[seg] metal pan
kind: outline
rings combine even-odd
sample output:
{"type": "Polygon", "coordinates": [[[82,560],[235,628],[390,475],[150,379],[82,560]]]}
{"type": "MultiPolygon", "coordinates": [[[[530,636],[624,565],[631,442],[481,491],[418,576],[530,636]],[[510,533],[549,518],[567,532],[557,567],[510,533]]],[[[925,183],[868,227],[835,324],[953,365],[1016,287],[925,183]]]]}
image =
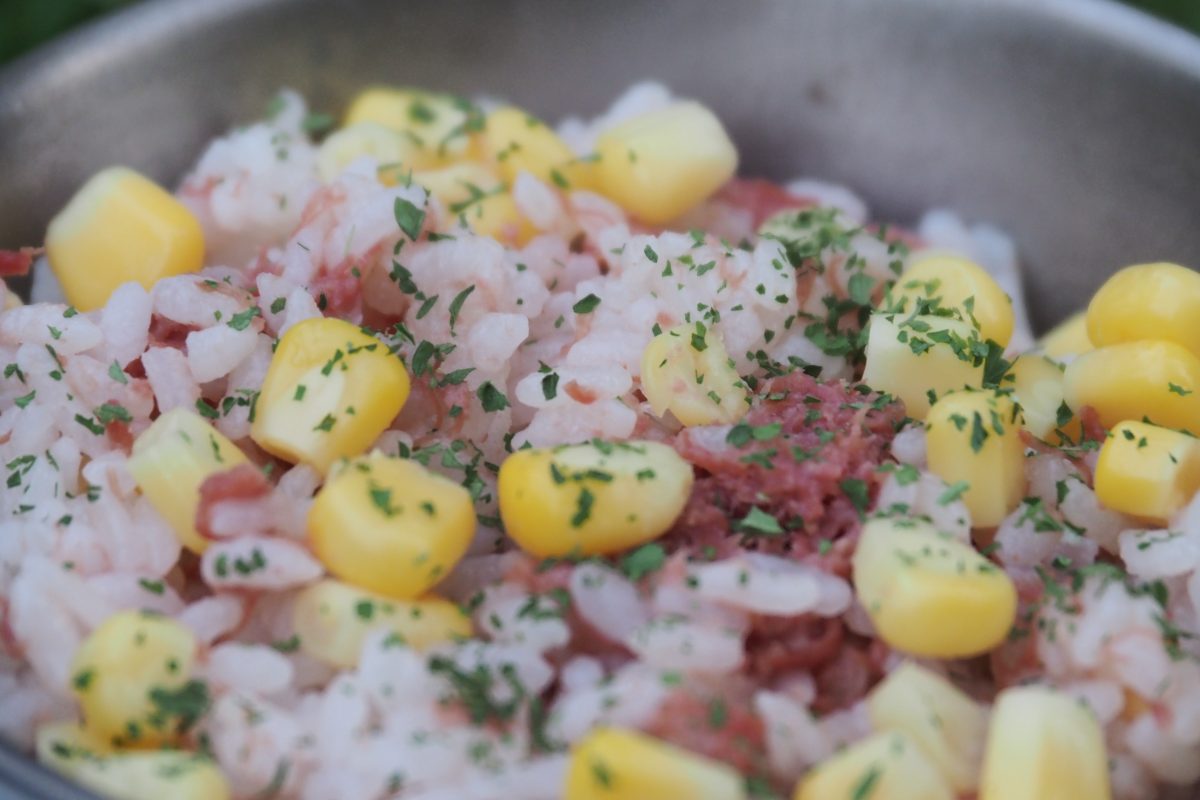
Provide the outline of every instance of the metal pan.
{"type": "MultiPolygon", "coordinates": [[[[207,140],[235,121],[253,119],[276,88],[287,84],[307,94],[318,109],[335,111],[352,90],[366,83],[384,81],[506,96],[545,117],[597,112],[631,81],[650,76],[707,102],[727,121],[742,151],[744,172],[784,178],[805,172],[845,183],[864,193],[879,218],[911,221],[930,205],[957,207],[967,218],[992,222],[1014,234],[1025,262],[1034,321],[1042,328],[1081,304],[1104,275],[1129,262],[1167,259],[1200,266],[1200,39],[1103,0],[685,0],[578,2],[557,0],[161,0],[132,8],[29,56],[0,76],[0,248],[39,243],[47,220],[91,172],[110,163],[127,163],[167,182],[175,180],[207,140]]],[[[29,764],[0,750],[0,798],[72,798],[73,793],[29,764]]]]}

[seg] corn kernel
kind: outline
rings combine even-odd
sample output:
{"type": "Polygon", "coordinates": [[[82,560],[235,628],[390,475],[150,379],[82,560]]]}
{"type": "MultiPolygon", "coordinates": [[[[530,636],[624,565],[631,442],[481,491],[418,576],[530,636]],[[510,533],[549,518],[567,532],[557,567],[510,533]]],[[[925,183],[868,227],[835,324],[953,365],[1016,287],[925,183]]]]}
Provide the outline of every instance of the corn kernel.
{"type": "Polygon", "coordinates": [[[408,375],[401,361],[382,343],[347,321],[331,318],[313,318],[295,325],[279,340],[258,399],[250,436],[265,450],[288,461],[303,462],[324,473],[336,460],[359,455],[390,425],[407,399],[410,387],[408,375]]]}
{"type": "Polygon", "coordinates": [[[914,655],[937,658],[959,658],[979,655],[998,645],[1009,632],[1016,614],[1016,592],[1010,577],[968,545],[936,530],[931,524],[920,520],[879,518],[865,523],[852,563],[856,593],[883,640],[894,648],[914,655]]]}
{"type": "Polygon", "coordinates": [[[579,189],[591,189],[595,182],[595,168],[591,161],[578,159],[568,145],[545,123],[514,107],[502,107],[488,114],[484,136],[484,149],[488,158],[497,164],[504,178],[511,184],[522,170],[545,182],[552,182],[562,188],[579,189]]]}
{"type": "Polygon", "coordinates": [[[73,691],[83,711],[86,729],[92,736],[115,745],[139,748],[155,747],[172,742],[196,720],[183,700],[203,690],[203,685],[189,682],[196,649],[196,640],[188,628],[164,616],[141,611],[123,611],[109,617],[81,644],[74,657],[71,670],[73,691]]]}
{"type": "Polygon", "coordinates": [[[1200,358],[1200,273],[1172,263],[1151,263],[1127,267],[1112,275],[1093,296],[1086,313],[1088,337],[1098,347],[1126,342],[1150,339],[1176,342],[1200,358]]]}
{"type": "Polygon", "coordinates": [[[1003,347],[1007,346],[1011,338],[1014,325],[1014,314],[1011,300],[986,270],[977,264],[960,256],[941,253],[928,253],[915,255],[892,289],[892,298],[898,309],[907,313],[915,313],[920,303],[925,303],[930,310],[952,310],[958,319],[971,323],[985,340],[993,340],[1003,347]]]}
{"type": "Polygon", "coordinates": [[[1200,440],[1176,431],[1136,421],[1125,421],[1113,428],[1101,449],[1095,473],[1095,488],[1098,499],[1106,508],[1164,523],[1188,503],[1200,487],[1200,440]]]}
{"type": "Polygon", "coordinates": [[[4,300],[3,305],[3,310],[10,310],[21,307],[24,303],[20,296],[15,293],[11,289],[5,288],[4,300]]]}
{"type": "Polygon", "coordinates": [[[1064,376],[1065,399],[1069,407],[1079,410],[1086,406],[1092,406],[1104,428],[1111,428],[1122,421],[1147,419],[1159,425],[1200,433],[1200,360],[1183,346],[1168,341],[1138,341],[1099,348],[1081,356],[1067,365],[1064,376]]]}
{"type": "Polygon", "coordinates": [[[359,122],[331,133],[320,145],[317,152],[317,166],[320,177],[327,182],[332,181],[352,162],[363,156],[370,156],[379,164],[381,176],[390,175],[402,168],[406,174],[410,164],[419,158],[419,148],[412,139],[386,126],[373,122],[359,122]]]}
{"type": "Polygon", "coordinates": [[[1027,686],[1004,690],[998,697],[992,712],[980,784],[979,800],[1058,800],[1062,798],[1104,800],[1111,798],[1106,750],[1102,731],[1093,714],[1077,700],[1045,687],[1027,686]]]}
{"type": "Polygon", "coordinates": [[[1065,440],[1078,441],[1082,431],[1080,420],[1065,403],[1063,369],[1058,363],[1034,353],[1027,353],[1015,359],[1003,384],[1004,388],[1011,388],[1014,396],[1021,409],[1024,428],[1039,439],[1058,443],[1065,440]]]}
{"type": "Polygon", "coordinates": [[[500,511],[506,531],[524,550],[539,557],[586,556],[615,553],[657,538],[669,529],[685,506],[693,481],[692,466],[667,445],[643,441],[611,443],[596,441],[591,443],[547,449],[519,449],[502,463],[498,478],[500,511]]]}
{"type": "Polygon", "coordinates": [[[309,537],[315,554],[334,575],[355,586],[395,599],[418,599],[451,570],[464,555],[475,530],[475,514],[470,494],[461,486],[409,460],[373,454],[352,461],[328,479],[316,496],[308,516],[309,537]]]}
{"type": "Polygon", "coordinates": [[[142,493],[156,510],[171,526],[183,545],[193,552],[202,553],[209,543],[196,531],[195,522],[201,484],[211,475],[247,463],[247,458],[239,448],[202,418],[186,408],[177,408],[163,414],[135,439],[127,466],[142,493]]]}
{"type": "Polygon", "coordinates": [[[748,408],[748,391],[727,353],[722,339],[716,331],[709,329],[702,323],[681,325],[655,336],[643,351],[641,370],[641,387],[655,415],[661,418],[668,411],[685,426],[735,423],[744,416],[748,408]]]}
{"type": "Polygon", "coordinates": [[[1079,312],[1053,328],[1038,341],[1037,350],[1050,358],[1057,360],[1069,360],[1092,350],[1094,346],[1088,336],[1086,313],[1079,312]]]}
{"type": "Polygon", "coordinates": [[[451,95],[418,90],[387,87],[373,87],[363,91],[352,101],[344,121],[347,127],[363,122],[373,122],[392,129],[407,138],[416,146],[408,155],[410,169],[424,169],[444,166],[460,159],[472,157],[479,149],[479,133],[484,123],[483,113],[468,101],[451,95]]]}
{"type": "Polygon", "coordinates": [[[967,485],[961,497],[970,512],[974,528],[997,526],[1019,503],[1025,492],[1024,445],[1020,437],[1021,417],[1018,409],[1008,396],[989,391],[962,391],[943,396],[930,410],[926,418],[927,434],[927,457],[930,470],[951,485],[961,481],[967,485]]]}
{"type": "Polygon", "coordinates": [[[194,215],[168,192],[135,171],[122,167],[110,167],[91,177],[49,224],[45,242],[50,265],[62,286],[67,301],[82,312],[103,307],[114,289],[125,282],[136,281],[149,290],[160,278],[196,271],[202,266],[204,251],[203,230],[194,215]]]}
{"type": "Polygon", "coordinates": [[[438,643],[472,636],[471,620],[455,603],[430,595],[413,601],[398,601],[364,591],[336,580],[327,579],[306,587],[297,594],[293,614],[293,623],[301,651],[318,660],[341,669],[357,667],[365,638],[372,631],[384,628],[394,635],[396,641],[416,650],[424,650],[438,643]]]}
{"type": "Polygon", "coordinates": [[[423,187],[452,214],[462,213],[478,202],[481,197],[501,193],[505,190],[504,182],[491,168],[484,164],[472,161],[463,161],[443,168],[415,171],[412,175],[413,182],[423,187]]]}
{"type": "Polygon", "coordinates": [[[413,174],[413,181],[424,187],[441,202],[450,215],[454,215],[476,234],[492,237],[514,246],[523,245],[537,232],[519,211],[505,184],[486,166],[477,162],[461,162],[438,170],[424,170],[413,174]]]}
{"type": "Polygon", "coordinates": [[[818,765],[802,779],[794,794],[794,800],[915,800],[953,800],[954,794],[930,760],[910,738],[900,731],[876,734],[845,749],[818,765]]]}
{"type": "Polygon", "coordinates": [[[177,751],[112,753],[75,723],[55,723],[40,726],[37,732],[38,760],[100,795],[117,800],[160,800],[168,797],[174,800],[227,800],[231,792],[222,773],[210,759],[190,753],[177,751]]]}
{"type": "Polygon", "coordinates": [[[865,354],[867,359],[862,381],[875,390],[889,393],[903,401],[907,415],[916,419],[924,419],[931,406],[930,395],[937,396],[966,387],[980,387],[983,381],[985,368],[981,359],[978,364],[972,352],[972,343],[978,343],[978,335],[969,323],[938,316],[921,316],[898,323],[887,315],[876,313],[871,317],[865,354]]]}
{"type": "Polygon", "coordinates": [[[652,798],[687,798],[691,800],[745,800],[742,777],[727,765],[710,760],[638,732],[608,728],[597,728],[573,746],[567,771],[564,800],[648,800],[652,798]]]}
{"type": "Polygon", "coordinates": [[[720,122],[711,111],[696,102],[680,102],[626,121],[602,133],[597,142],[598,161],[596,167],[600,190],[640,220],[651,225],[667,223],[704,200],[734,175],[738,160],[737,152],[720,122]]]}
{"type": "Polygon", "coordinates": [[[873,727],[879,731],[897,731],[907,734],[931,761],[952,789],[961,794],[975,791],[987,725],[986,710],[944,678],[914,663],[908,662],[896,668],[869,694],[867,704],[873,727]]]}

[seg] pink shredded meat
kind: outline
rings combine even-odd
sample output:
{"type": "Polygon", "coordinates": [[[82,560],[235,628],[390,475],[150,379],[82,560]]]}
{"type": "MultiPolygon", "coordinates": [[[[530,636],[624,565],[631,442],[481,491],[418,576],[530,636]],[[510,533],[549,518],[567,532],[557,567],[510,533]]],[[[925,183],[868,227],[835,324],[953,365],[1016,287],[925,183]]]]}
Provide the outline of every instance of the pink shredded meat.
{"type": "Polygon", "coordinates": [[[736,546],[783,554],[815,564],[844,577],[849,575],[849,560],[859,531],[861,513],[875,497],[880,479],[878,468],[887,457],[890,443],[903,416],[903,407],[876,394],[841,382],[823,383],[801,372],[769,380],[759,392],[748,415],[725,439],[715,441],[713,429],[684,429],[673,442],[679,453],[696,467],[697,477],[690,499],[666,541],[676,547],[682,546],[719,557],[730,554],[736,546]],[[778,523],[778,531],[761,524],[766,514],[778,523]]]}

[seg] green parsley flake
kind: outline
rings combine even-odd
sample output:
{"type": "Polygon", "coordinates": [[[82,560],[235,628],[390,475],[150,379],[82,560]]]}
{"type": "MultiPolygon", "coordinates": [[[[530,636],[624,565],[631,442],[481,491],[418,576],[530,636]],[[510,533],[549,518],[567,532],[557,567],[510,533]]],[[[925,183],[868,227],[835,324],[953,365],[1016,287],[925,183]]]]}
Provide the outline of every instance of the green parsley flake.
{"type": "Polygon", "coordinates": [[[601,299],[593,293],[590,293],[578,301],[571,307],[575,314],[584,314],[591,313],[601,303],[601,299]]]}

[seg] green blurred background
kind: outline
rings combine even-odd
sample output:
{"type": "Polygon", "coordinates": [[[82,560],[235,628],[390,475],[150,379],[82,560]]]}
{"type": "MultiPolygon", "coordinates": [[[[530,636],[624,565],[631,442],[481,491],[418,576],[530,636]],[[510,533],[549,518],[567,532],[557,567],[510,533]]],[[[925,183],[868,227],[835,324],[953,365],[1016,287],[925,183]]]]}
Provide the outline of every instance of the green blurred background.
{"type": "MultiPolygon", "coordinates": [[[[0,0],[0,63],[6,62],[57,34],[99,15],[120,7],[131,4],[138,0],[0,0]]],[[[1131,4],[1178,23],[1200,34],[1200,0],[1128,0],[1131,4]]]]}

